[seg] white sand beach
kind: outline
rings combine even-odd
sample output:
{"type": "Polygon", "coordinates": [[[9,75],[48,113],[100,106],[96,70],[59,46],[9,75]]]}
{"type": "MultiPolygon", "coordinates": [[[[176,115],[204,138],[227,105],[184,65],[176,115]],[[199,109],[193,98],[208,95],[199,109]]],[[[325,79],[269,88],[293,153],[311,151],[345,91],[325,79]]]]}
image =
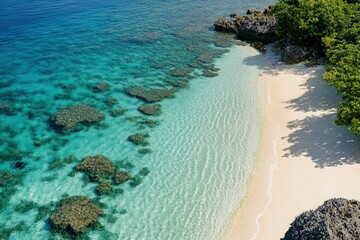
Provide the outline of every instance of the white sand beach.
{"type": "Polygon", "coordinates": [[[244,64],[260,64],[262,72],[259,81],[260,95],[263,115],[262,126],[262,138],[258,158],[258,163],[254,171],[249,187],[247,197],[240,205],[228,227],[224,239],[249,240],[249,239],[270,240],[282,238],[296,216],[305,211],[316,208],[328,199],[340,197],[360,200],[360,191],[357,185],[360,181],[360,143],[359,138],[350,133],[345,127],[335,126],[334,121],[336,114],[336,108],[340,98],[334,89],[321,80],[321,76],[325,70],[323,66],[307,67],[303,64],[287,65],[281,64],[269,48],[267,54],[247,59],[244,64]]]}

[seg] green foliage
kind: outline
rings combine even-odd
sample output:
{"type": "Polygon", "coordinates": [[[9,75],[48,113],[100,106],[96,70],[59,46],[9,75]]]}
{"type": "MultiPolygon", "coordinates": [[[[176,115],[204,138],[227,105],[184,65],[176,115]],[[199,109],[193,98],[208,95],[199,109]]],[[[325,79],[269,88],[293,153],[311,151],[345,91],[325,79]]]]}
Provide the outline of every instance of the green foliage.
{"type": "Polygon", "coordinates": [[[348,24],[345,11],[347,4],[342,0],[280,0],[275,6],[274,13],[277,18],[277,25],[276,32],[281,37],[290,38],[299,41],[307,41],[315,43],[321,43],[321,39],[324,37],[328,37],[335,38],[339,30],[348,24]]]}
{"type": "Polygon", "coordinates": [[[339,0],[279,0],[275,7],[274,13],[277,17],[278,24],[276,29],[279,36],[293,39],[302,42],[311,42],[322,46],[327,57],[326,72],[323,76],[323,79],[336,89],[340,93],[344,101],[340,103],[337,115],[336,124],[347,126],[352,133],[360,135],[360,0],[339,0]]]}

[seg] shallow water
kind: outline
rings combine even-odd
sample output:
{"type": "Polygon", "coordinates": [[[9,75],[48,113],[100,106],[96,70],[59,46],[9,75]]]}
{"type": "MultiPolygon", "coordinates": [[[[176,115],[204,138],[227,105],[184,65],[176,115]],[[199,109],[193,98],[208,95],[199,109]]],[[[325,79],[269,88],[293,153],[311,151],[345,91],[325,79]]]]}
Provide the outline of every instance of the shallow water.
{"type": "Polygon", "coordinates": [[[89,233],[93,239],[104,238],[104,234],[110,234],[109,239],[217,239],[243,195],[253,163],[259,136],[256,88],[257,68],[242,64],[243,59],[258,53],[246,47],[229,47],[236,42],[231,35],[215,33],[211,29],[211,25],[218,16],[250,7],[263,8],[273,1],[250,2],[224,1],[220,7],[216,1],[189,2],[185,1],[89,1],[85,2],[67,1],[4,1],[0,5],[0,102],[14,106],[14,115],[0,114],[0,170],[23,176],[22,184],[14,183],[16,191],[0,185],[2,197],[0,225],[8,229],[24,221],[23,231],[13,231],[10,239],[47,239],[50,234],[48,225],[45,220],[48,216],[36,221],[37,207],[22,213],[13,209],[22,200],[33,201],[39,206],[60,200],[64,194],[88,196],[95,199],[95,183],[83,184],[83,173],[67,176],[83,157],[99,154],[107,156],[117,165],[135,175],[145,166],[151,171],[139,186],[133,188],[125,184],[121,187],[125,193],[112,197],[101,197],[101,201],[110,206],[105,210],[106,216],[100,220],[105,227],[105,231],[89,233]],[[104,121],[70,134],[60,134],[49,125],[49,119],[61,106],[87,103],[106,115],[104,121]],[[148,88],[173,88],[168,80],[185,80],[190,82],[188,88],[179,89],[173,98],[161,101],[162,115],[154,117],[147,117],[136,111],[143,101],[125,95],[124,90],[130,86],[137,85],[148,88]],[[149,134],[149,146],[153,153],[144,155],[138,153],[138,147],[126,140],[128,136],[137,132],[149,134]],[[171,76],[171,70],[185,67],[200,59],[204,65],[193,69],[189,75],[182,77],[171,76]],[[212,60],[220,70],[215,78],[199,76],[212,60]],[[97,83],[105,81],[111,85],[108,91],[94,93],[93,88],[97,83]],[[61,159],[73,154],[79,160],[68,164],[54,164],[54,160],[61,159]],[[153,128],[138,124],[143,118],[159,120],[159,125],[153,128]],[[128,109],[123,116],[111,117],[110,111],[119,108],[128,109]],[[109,97],[114,97],[119,103],[110,107],[105,101],[109,97]],[[15,168],[15,163],[21,161],[27,165],[22,169],[15,168]],[[110,211],[118,219],[109,224],[110,211]],[[126,214],[119,214],[121,209],[126,209],[126,214]]]}

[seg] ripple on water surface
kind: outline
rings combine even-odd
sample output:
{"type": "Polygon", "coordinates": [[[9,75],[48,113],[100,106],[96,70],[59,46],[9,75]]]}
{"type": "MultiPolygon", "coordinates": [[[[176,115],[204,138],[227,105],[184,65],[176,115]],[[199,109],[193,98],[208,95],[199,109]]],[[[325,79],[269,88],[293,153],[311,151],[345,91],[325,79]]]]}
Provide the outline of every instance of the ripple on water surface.
{"type": "MultiPolygon", "coordinates": [[[[22,1],[16,2],[5,0],[0,11],[0,67],[0,190],[2,195],[0,225],[1,234],[12,239],[45,239],[49,237],[49,226],[46,220],[58,201],[66,195],[85,195],[106,204],[105,216],[99,220],[105,227],[105,231],[91,232],[90,236],[95,239],[217,239],[244,192],[253,161],[258,135],[256,83],[257,71],[254,67],[242,65],[243,59],[256,53],[247,48],[235,47],[222,58],[216,60],[229,50],[228,46],[236,42],[231,36],[208,31],[215,17],[239,9],[238,1],[228,1],[220,10],[216,1],[192,3],[188,2],[165,2],[150,1],[145,3],[122,1],[93,1],[80,4],[72,1],[68,2],[22,1]],[[94,191],[98,183],[89,182],[84,174],[73,170],[85,156],[93,156],[98,154],[109,157],[119,169],[126,170],[143,181],[134,188],[127,183],[114,187],[125,192],[112,196],[97,196],[94,191]],[[105,116],[103,121],[77,126],[72,133],[54,128],[52,117],[55,112],[76,104],[87,104],[105,116]],[[125,93],[125,89],[133,85],[154,89],[177,89],[175,97],[161,101],[161,114],[157,116],[144,115],[137,110],[144,102],[125,93]],[[126,139],[135,132],[147,137],[148,146],[134,145],[126,139]],[[98,90],[97,85],[108,82],[108,89],[98,90]],[[150,169],[150,174],[145,177],[143,167],[150,169]],[[214,77],[205,78],[202,74],[214,77]],[[69,156],[75,156],[71,162],[69,156]],[[210,65],[215,60],[215,66],[210,65]]],[[[269,2],[263,0],[261,8],[269,2]]]]}

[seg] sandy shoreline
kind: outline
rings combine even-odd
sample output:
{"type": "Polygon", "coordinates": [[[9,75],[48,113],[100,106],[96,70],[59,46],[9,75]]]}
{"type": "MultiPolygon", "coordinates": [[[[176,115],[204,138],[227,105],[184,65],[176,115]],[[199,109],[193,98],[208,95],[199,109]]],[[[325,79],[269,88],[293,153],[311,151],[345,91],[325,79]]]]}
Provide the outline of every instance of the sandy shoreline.
{"type": "Polygon", "coordinates": [[[301,64],[289,66],[279,63],[270,49],[267,54],[246,59],[245,64],[253,65],[260,63],[261,73],[259,81],[259,89],[261,101],[262,121],[262,133],[257,165],[254,170],[246,199],[241,204],[227,228],[223,239],[247,240],[252,239],[266,240],[279,239],[283,237],[289,226],[296,216],[304,211],[316,208],[329,198],[340,197],[360,200],[360,190],[355,186],[360,180],[360,139],[349,133],[346,128],[337,126],[333,123],[339,98],[334,90],[320,79],[325,67],[320,66],[308,68],[301,64]]]}

